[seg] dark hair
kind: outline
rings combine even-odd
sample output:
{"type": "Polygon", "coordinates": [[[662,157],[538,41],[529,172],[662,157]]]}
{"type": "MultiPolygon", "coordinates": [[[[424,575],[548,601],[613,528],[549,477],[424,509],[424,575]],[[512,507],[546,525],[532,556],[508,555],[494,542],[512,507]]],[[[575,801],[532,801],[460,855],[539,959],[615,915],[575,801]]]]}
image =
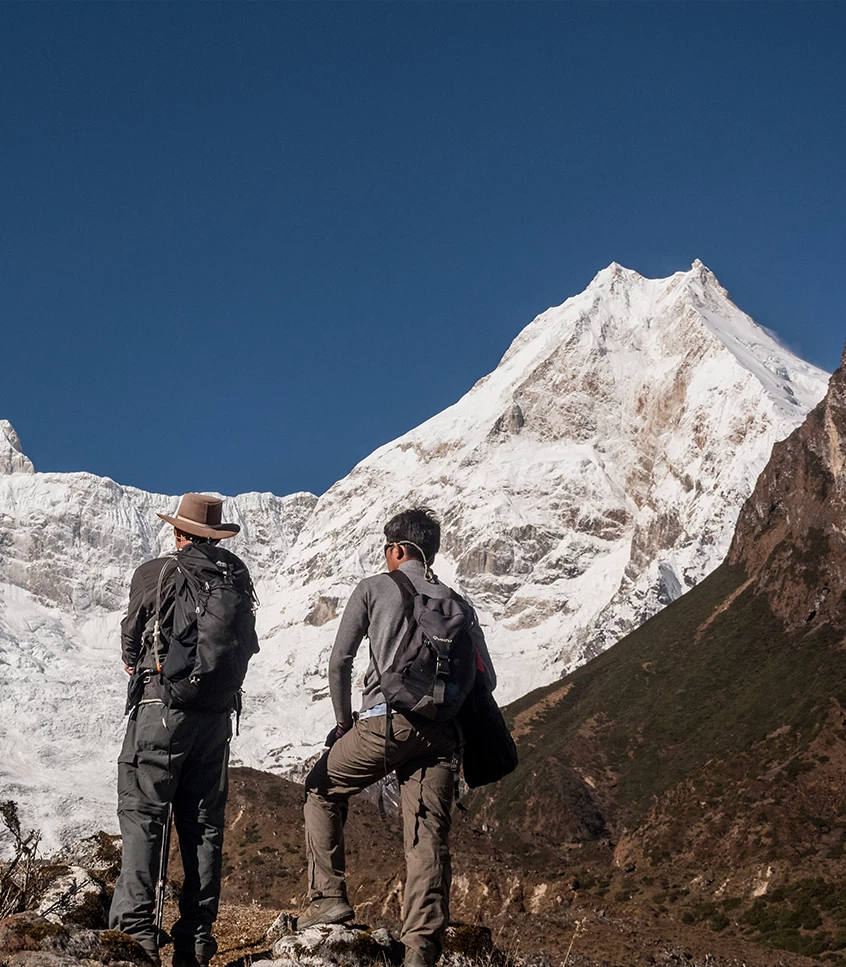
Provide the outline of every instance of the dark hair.
{"type": "Polygon", "coordinates": [[[218,544],[219,540],[207,537],[202,537],[198,535],[193,535],[183,531],[178,528],[174,527],[175,536],[179,539],[188,540],[193,543],[198,544],[208,543],[209,544],[218,544]]]}
{"type": "MultiPolygon", "coordinates": [[[[418,545],[426,557],[427,564],[433,560],[440,547],[440,524],[433,511],[427,508],[412,508],[394,516],[383,528],[387,542],[407,542],[418,545]]],[[[413,547],[407,547],[410,557],[418,558],[418,554],[413,547]]]]}

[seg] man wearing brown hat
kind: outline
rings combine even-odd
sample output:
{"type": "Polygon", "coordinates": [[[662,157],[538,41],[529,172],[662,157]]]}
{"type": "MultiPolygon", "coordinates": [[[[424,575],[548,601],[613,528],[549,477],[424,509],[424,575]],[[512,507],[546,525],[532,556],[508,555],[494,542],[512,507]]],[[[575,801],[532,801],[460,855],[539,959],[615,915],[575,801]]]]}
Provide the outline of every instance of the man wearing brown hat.
{"type": "Polygon", "coordinates": [[[211,934],[219,901],[231,718],[250,655],[257,651],[252,586],[247,569],[241,560],[216,544],[239,533],[240,525],[222,523],[222,500],[203,494],[185,494],[175,516],[156,515],[173,525],[177,551],[141,564],[132,578],[128,611],[121,625],[122,661],[130,679],[127,732],[118,761],[118,814],[122,837],[122,867],[110,909],[110,927],[131,934],[158,965],[160,941],[154,915],[162,843],[172,807],[184,871],[178,919],[171,932],[174,945],[173,967],[195,967],[208,964],[218,947],[211,934]],[[215,629],[204,623],[203,610],[217,618],[229,611],[215,629]],[[201,584],[193,578],[205,568],[201,584]]]}

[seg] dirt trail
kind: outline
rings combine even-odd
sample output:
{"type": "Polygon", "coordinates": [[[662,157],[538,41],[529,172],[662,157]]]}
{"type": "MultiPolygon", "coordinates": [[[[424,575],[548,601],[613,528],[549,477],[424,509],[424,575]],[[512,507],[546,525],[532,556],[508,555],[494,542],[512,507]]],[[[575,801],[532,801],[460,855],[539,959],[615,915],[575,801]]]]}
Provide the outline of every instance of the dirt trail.
{"type": "Polygon", "coordinates": [[[707,629],[720,614],[724,613],[745,590],[752,584],[755,578],[751,577],[727,597],[723,603],[718,606],[697,630],[695,637],[695,642],[699,643],[707,629]]]}

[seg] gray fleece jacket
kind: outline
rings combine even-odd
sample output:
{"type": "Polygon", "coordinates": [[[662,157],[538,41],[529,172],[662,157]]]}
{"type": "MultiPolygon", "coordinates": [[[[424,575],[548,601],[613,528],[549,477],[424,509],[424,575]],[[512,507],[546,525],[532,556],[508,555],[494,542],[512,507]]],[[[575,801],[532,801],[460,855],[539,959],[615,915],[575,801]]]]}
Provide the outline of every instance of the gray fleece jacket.
{"type": "MultiPolygon", "coordinates": [[[[353,661],[363,638],[369,636],[371,650],[382,671],[392,663],[407,626],[401,591],[386,572],[362,580],[353,592],[345,608],[330,658],[329,669],[330,693],[337,722],[348,727],[352,725],[351,685],[353,661]]],[[[400,566],[419,592],[433,598],[447,597],[452,591],[435,577],[431,582],[426,579],[422,562],[410,560],[400,566]]],[[[371,658],[365,677],[361,712],[385,702],[371,658]]],[[[470,633],[486,668],[490,687],[495,689],[496,677],[482,630],[474,614],[470,633]]]]}

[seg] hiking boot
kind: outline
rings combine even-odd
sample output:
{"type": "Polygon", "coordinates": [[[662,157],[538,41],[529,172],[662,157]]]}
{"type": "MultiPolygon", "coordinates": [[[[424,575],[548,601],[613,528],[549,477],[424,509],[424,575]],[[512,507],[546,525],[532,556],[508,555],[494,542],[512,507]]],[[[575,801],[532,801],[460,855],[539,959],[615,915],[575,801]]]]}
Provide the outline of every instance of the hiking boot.
{"type": "Polygon", "coordinates": [[[147,957],[154,966],[155,967],[161,967],[161,961],[159,951],[157,947],[141,943],[139,943],[147,957]]]}
{"type": "Polygon", "coordinates": [[[405,955],[403,963],[403,967],[433,967],[433,962],[428,959],[422,954],[411,948],[406,948],[405,955]]]}
{"type": "Polygon", "coordinates": [[[172,967],[207,967],[211,959],[211,955],[203,955],[197,954],[193,951],[187,951],[174,950],[172,957],[172,967]]]}
{"type": "Polygon", "coordinates": [[[309,927],[324,924],[332,924],[346,922],[354,918],[354,911],[345,897],[325,897],[311,901],[302,916],[298,917],[296,928],[298,932],[309,927]]]}

